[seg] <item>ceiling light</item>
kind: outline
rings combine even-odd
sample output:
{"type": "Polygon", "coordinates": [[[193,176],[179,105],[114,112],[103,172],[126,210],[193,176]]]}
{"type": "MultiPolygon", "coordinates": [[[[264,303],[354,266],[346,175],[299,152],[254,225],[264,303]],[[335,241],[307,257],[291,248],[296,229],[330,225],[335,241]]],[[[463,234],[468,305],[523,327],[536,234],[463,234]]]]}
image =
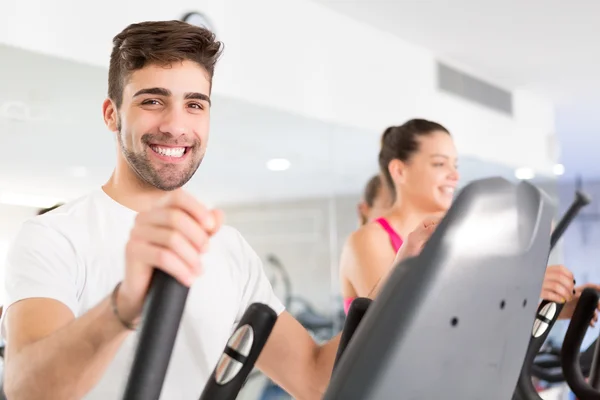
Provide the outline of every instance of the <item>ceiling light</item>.
{"type": "Polygon", "coordinates": [[[535,176],[534,170],[530,168],[524,167],[520,168],[515,169],[515,177],[518,179],[522,180],[526,180],[533,179],[535,176]]]}
{"type": "Polygon", "coordinates": [[[88,171],[86,167],[82,166],[75,166],[70,168],[70,174],[75,177],[80,178],[85,177],[88,175],[88,171]]]}
{"type": "Polygon", "coordinates": [[[563,164],[557,164],[553,166],[553,171],[555,175],[560,176],[564,174],[565,172],[565,168],[563,164]]]}
{"type": "Polygon", "coordinates": [[[281,158],[275,158],[277,159],[272,159],[267,162],[267,168],[272,171],[284,171],[288,169],[289,169],[291,164],[289,160],[281,158]]]}
{"type": "Polygon", "coordinates": [[[6,192],[2,192],[0,195],[0,204],[12,205],[36,208],[48,208],[65,201],[62,199],[52,197],[36,195],[23,194],[6,192]]]}

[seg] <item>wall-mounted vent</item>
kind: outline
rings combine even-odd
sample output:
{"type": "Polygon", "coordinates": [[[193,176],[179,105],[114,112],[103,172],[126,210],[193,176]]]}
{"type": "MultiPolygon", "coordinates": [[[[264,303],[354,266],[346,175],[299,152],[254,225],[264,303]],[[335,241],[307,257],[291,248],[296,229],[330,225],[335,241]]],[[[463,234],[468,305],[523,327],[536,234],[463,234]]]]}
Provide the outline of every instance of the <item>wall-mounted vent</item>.
{"type": "Polygon", "coordinates": [[[439,62],[437,63],[438,81],[438,85],[439,89],[477,103],[486,107],[512,116],[513,112],[513,105],[512,94],[508,91],[473,77],[439,62]]]}

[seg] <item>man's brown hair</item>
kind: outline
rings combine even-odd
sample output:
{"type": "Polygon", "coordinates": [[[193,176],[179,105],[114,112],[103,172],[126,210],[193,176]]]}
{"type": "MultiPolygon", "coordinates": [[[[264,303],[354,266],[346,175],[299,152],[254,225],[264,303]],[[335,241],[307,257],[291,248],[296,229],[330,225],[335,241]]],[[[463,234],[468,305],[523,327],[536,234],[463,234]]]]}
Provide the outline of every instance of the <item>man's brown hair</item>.
{"type": "Polygon", "coordinates": [[[121,106],[124,87],[131,73],[152,64],[163,66],[168,66],[176,62],[191,61],[196,62],[206,70],[208,79],[211,84],[215,66],[222,52],[223,46],[222,42],[216,40],[215,34],[206,29],[180,21],[174,20],[172,21],[154,21],[132,24],[127,27],[113,39],[113,49],[111,54],[108,78],[108,97],[115,103],[117,108],[121,106]]]}

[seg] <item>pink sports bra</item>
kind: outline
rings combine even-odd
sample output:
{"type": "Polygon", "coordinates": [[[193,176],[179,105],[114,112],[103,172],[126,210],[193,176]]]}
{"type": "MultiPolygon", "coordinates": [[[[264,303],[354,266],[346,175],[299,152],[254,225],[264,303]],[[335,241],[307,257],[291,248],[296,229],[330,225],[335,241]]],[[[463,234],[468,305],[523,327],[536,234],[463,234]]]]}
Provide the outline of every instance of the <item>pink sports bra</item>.
{"type": "MultiPolygon", "coordinates": [[[[388,234],[390,241],[395,253],[397,253],[403,243],[403,241],[399,234],[397,233],[385,218],[379,218],[375,220],[388,234]]],[[[347,315],[349,308],[351,304],[355,297],[349,297],[344,299],[344,310],[347,315]]]]}

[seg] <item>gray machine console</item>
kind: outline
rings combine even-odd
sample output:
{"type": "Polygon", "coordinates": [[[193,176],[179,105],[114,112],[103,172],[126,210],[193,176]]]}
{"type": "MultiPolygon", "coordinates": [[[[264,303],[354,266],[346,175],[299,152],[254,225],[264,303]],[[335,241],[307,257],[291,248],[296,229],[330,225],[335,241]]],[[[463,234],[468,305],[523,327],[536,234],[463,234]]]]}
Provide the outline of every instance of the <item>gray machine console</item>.
{"type": "Polygon", "coordinates": [[[349,344],[332,377],[324,400],[363,400],[511,399],[531,335],[543,279],[549,255],[553,208],[544,194],[534,186],[526,182],[515,184],[501,178],[491,178],[473,182],[463,189],[425,247],[420,256],[403,262],[396,267],[379,296],[372,304],[349,344]]]}

